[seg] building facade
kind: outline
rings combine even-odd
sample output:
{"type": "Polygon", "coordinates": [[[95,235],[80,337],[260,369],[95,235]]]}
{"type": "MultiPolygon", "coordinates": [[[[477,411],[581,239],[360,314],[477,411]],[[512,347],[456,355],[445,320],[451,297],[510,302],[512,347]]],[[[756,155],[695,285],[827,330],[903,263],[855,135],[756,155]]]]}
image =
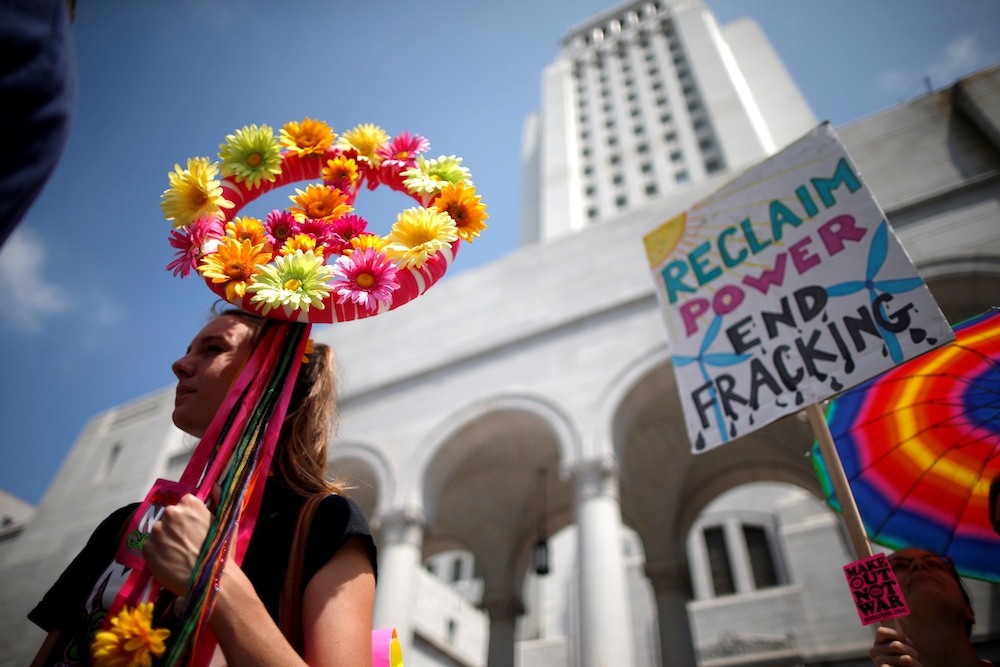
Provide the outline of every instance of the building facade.
{"type": "MultiPolygon", "coordinates": [[[[525,123],[525,246],[505,257],[445,281],[408,307],[368,320],[314,330],[314,339],[333,345],[340,361],[341,428],[330,457],[333,471],[356,481],[352,493],[372,519],[380,554],[375,625],[398,627],[408,664],[511,667],[515,664],[596,667],[863,664],[872,633],[857,626],[839,568],[851,558],[832,514],[818,503],[819,487],[806,454],[813,441],[807,424],[793,416],[698,457],[690,453],[672,373],[671,352],[642,247],[641,236],[812,127],[814,119],[757,27],[746,18],[721,28],[701,2],[676,1],[625,4],[569,31],[558,59],[542,75],[542,109],[525,123]],[[540,527],[551,539],[553,572],[547,583],[529,574],[540,527]],[[728,584],[718,563],[723,553],[729,561],[728,584]],[[816,595],[843,600],[819,607],[816,595]]],[[[941,90],[839,129],[840,136],[946,315],[954,322],[997,302],[1000,285],[1000,68],[991,68],[941,90]]],[[[23,616],[83,545],[101,516],[142,496],[156,477],[179,475],[194,444],[171,425],[172,389],[96,415],[84,429],[28,525],[0,550],[0,664],[23,664],[42,640],[23,616]]],[[[997,624],[984,612],[979,636],[987,642],[997,624]]],[[[1000,602],[984,588],[980,609],[1000,602]]]]}

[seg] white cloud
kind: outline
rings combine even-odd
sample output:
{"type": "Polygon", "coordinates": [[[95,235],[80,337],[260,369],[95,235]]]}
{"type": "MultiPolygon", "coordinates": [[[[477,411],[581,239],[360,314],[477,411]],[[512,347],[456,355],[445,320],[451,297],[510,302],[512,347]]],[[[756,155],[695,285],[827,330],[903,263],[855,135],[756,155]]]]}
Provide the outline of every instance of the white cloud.
{"type": "Polygon", "coordinates": [[[957,35],[948,45],[942,55],[928,67],[927,72],[935,88],[939,88],[949,85],[959,78],[996,62],[999,54],[987,52],[979,42],[978,37],[974,34],[957,35]]]}
{"type": "Polygon", "coordinates": [[[894,94],[899,92],[902,88],[904,84],[904,75],[897,70],[888,70],[881,73],[876,79],[875,84],[878,89],[886,93],[894,94]]]}
{"type": "Polygon", "coordinates": [[[41,240],[30,231],[18,228],[8,239],[0,251],[0,291],[5,297],[5,305],[0,311],[8,329],[34,334],[42,329],[42,319],[65,312],[70,306],[70,300],[65,290],[58,285],[47,280],[47,269],[51,269],[51,257],[47,268],[46,262],[46,250],[41,240]]]}

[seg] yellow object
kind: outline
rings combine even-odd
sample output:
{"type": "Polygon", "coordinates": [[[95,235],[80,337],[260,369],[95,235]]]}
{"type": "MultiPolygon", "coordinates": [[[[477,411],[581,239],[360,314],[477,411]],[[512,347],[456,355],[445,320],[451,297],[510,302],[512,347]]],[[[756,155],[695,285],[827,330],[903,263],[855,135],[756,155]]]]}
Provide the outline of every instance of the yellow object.
{"type": "Polygon", "coordinates": [[[163,628],[153,629],[152,624],[153,603],[140,604],[132,610],[124,606],[117,616],[111,620],[111,629],[97,634],[91,645],[91,653],[94,667],[151,667],[153,657],[159,657],[165,652],[165,640],[170,636],[170,631],[163,628]]]}
{"type": "Polygon", "coordinates": [[[686,225],[686,211],[666,221],[666,222],[649,234],[644,237],[644,241],[648,260],[651,268],[656,268],[674,251],[683,235],[686,225]]]}

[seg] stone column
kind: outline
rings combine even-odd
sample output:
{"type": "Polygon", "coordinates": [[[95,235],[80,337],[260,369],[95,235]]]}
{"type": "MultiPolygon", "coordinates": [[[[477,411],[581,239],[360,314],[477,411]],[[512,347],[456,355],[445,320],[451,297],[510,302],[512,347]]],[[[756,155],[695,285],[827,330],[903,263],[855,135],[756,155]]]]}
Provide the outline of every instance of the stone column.
{"type": "Polygon", "coordinates": [[[575,486],[575,512],[579,536],[580,644],[582,667],[633,667],[634,659],[629,598],[622,554],[618,469],[616,464],[608,459],[583,464],[573,471],[575,486]]]}
{"type": "Polygon", "coordinates": [[[524,607],[521,598],[511,595],[497,597],[489,596],[482,602],[481,607],[488,612],[490,620],[490,631],[487,667],[514,667],[515,627],[516,618],[524,613],[524,607]]]}
{"type": "Polygon", "coordinates": [[[424,516],[419,510],[407,509],[383,514],[373,521],[379,537],[378,550],[378,578],[372,628],[396,627],[404,657],[410,655],[413,642],[413,617],[415,613],[419,569],[422,559],[424,516]]]}
{"type": "Polygon", "coordinates": [[[661,660],[662,667],[696,667],[695,650],[686,603],[691,599],[690,582],[686,563],[679,559],[666,559],[647,563],[645,569],[654,589],[657,605],[661,660]]]}

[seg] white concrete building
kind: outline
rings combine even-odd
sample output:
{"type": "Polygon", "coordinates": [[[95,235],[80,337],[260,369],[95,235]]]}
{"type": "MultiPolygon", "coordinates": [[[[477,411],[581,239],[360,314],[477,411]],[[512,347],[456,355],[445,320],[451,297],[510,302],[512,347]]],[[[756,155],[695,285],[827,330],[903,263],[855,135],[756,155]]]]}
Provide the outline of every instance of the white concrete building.
{"type": "MultiPolygon", "coordinates": [[[[674,386],[668,341],[642,247],[642,235],[810,127],[814,119],[753,22],[743,19],[722,28],[698,1],[625,4],[570,32],[559,58],[543,75],[543,107],[525,131],[525,236],[538,240],[503,258],[447,280],[407,307],[370,320],[316,329],[313,338],[334,345],[340,361],[341,429],[331,455],[333,470],[358,482],[353,494],[371,517],[380,552],[375,624],[399,628],[408,665],[616,667],[829,664],[864,664],[868,639],[848,607],[839,567],[850,558],[832,515],[815,500],[820,491],[806,453],[813,442],[808,425],[793,417],[700,456],[691,455],[674,386]],[[551,547],[552,579],[527,578],[541,514],[551,547]],[[730,583],[716,583],[711,553],[728,555],[730,583]],[[546,507],[537,507],[539,470],[546,470],[546,507]],[[653,176],[643,172],[642,134],[646,134],[653,176]],[[581,99],[601,107],[580,121],[581,99]],[[637,107],[644,131],[636,134],[631,118],[637,107]],[[679,146],[686,182],[671,156],[679,146]],[[656,115],[660,105],[670,108],[671,121],[656,115]],[[666,90],[665,106],[651,93],[666,90]],[[744,487],[762,481],[783,486],[744,487]]],[[[838,130],[907,250],[952,322],[997,303],[1000,289],[1000,66],[838,130]]],[[[192,444],[170,424],[172,388],[95,416],[84,430],[23,533],[0,552],[0,665],[23,664],[42,639],[23,616],[80,548],[97,522],[115,508],[142,497],[155,477],[179,475],[192,444]]],[[[981,641],[996,637],[998,599],[988,587],[980,592],[981,641]]]]}

